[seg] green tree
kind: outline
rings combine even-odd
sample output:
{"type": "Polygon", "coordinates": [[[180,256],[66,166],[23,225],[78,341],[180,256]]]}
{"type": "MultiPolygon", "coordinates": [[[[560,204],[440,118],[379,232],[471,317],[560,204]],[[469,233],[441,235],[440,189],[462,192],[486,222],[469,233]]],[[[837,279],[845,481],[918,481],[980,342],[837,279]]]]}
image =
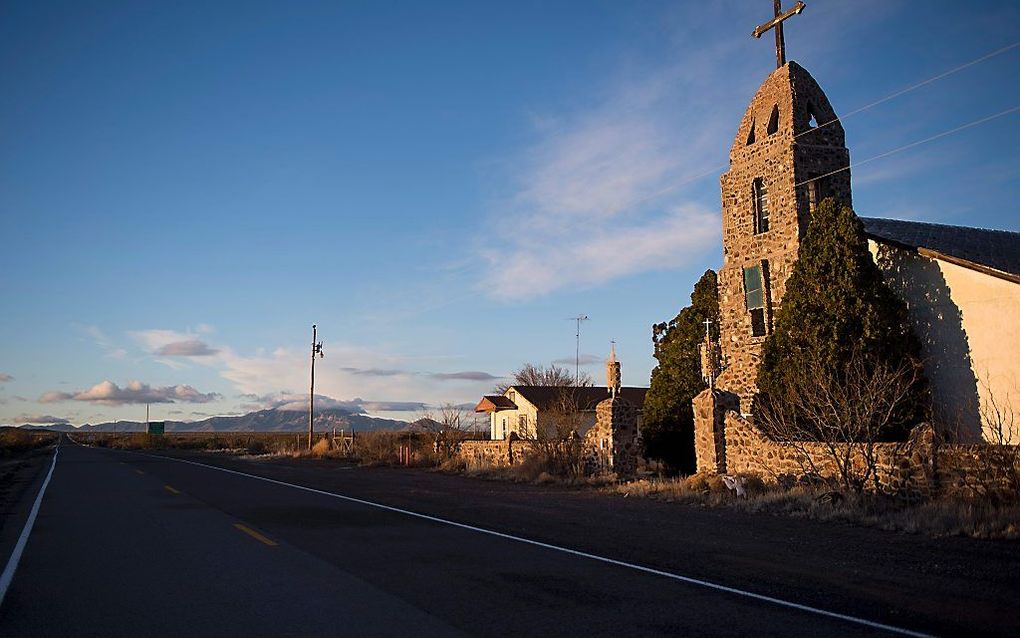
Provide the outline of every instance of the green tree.
{"type": "Polygon", "coordinates": [[[644,402],[642,417],[642,432],[646,457],[662,461],[670,470],[688,473],[695,471],[693,398],[707,387],[702,377],[698,346],[704,339],[706,318],[712,322],[711,327],[714,336],[718,334],[719,310],[716,273],[708,269],[695,285],[691,297],[691,305],[683,308],[673,320],[652,326],[654,355],[658,362],[651,375],[650,387],[644,402]]]}
{"type": "MultiPolygon", "coordinates": [[[[860,380],[847,378],[860,362],[875,368],[894,371],[906,368],[915,372],[908,398],[898,402],[880,436],[886,439],[902,437],[916,424],[928,418],[930,405],[926,382],[921,372],[920,345],[912,329],[906,306],[886,284],[869,251],[863,225],[852,209],[828,197],[815,211],[800,245],[798,260],[788,280],[773,332],[763,344],[757,379],[758,394],[753,411],[765,422],[808,418],[801,414],[793,414],[797,400],[791,393],[807,369],[855,384],[860,380]]],[[[822,423],[809,424],[800,431],[817,431],[820,438],[826,429],[822,423]]]]}

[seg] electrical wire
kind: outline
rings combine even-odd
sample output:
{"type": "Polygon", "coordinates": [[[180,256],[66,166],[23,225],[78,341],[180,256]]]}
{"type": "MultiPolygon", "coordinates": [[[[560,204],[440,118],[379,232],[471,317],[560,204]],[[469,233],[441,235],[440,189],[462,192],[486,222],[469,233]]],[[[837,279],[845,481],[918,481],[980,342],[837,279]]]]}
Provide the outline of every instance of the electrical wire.
{"type": "Polygon", "coordinates": [[[871,162],[939,139],[999,118],[1020,111],[1020,105],[999,112],[967,123],[946,131],[941,132],[926,138],[912,142],[830,172],[795,184],[798,187],[823,178],[864,165],[871,162]]]}
{"type": "Polygon", "coordinates": [[[794,136],[794,139],[813,132],[837,122],[841,121],[917,89],[942,79],[1014,49],[1020,46],[1020,40],[984,55],[976,59],[948,70],[942,73],[902,89],[880,99],[860,107],[841,116],[837,117],[807,131],[802,132],[794,136]]]}

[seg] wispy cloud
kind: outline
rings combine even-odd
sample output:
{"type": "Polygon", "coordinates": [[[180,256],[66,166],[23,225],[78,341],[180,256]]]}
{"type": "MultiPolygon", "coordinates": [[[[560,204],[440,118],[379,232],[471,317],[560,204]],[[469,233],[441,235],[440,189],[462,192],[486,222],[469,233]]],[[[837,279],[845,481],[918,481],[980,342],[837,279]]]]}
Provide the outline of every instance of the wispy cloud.
{"type": "Polygon", "coordinates": [[[4,373],[0,373],[0,383],[6,383],[14,380],[14,377],[12,375],[4,373]]]}
{"type": "Polygon", "coordinates": [[[170,342],[157,348],[153,353],[160,356],[195,357],[210,356],[217,354],[220,350],[212,348],[206,343],[197,339],[186,339],[186,340],[170,342]]]}
{"type": "Polygon", "coordinates": [[[422,410],[426,407],[426,404],[421,402],[395,401],[366,401],[361,403],[366,412],[414,412],[422,410]]]}
{"type": "Polygon", "coordinates": [[[408,374],[408,371],[396,369],[384,369],[372,368],[364,369],[352,367],[344,367],[339,370],[360,376],[365,376],[388,377],[408,374]]]}
{"type": "Polygon", "coordinates": [[[104,357],[115,359],[122,359],[127,356],[127,352],[124,348],[117,346],[111,338],[101,329],[97,325],[84,324],[73,322],[71,328],[81,334],[83,339],[90,341],[101,349],[105,351],[104,357]]]}
{"type": "Polygon", "coordinates": [[[511,194],[493,205],[491,226],[514,231],[499,234],[499,242],[476,249],[486,266],[481,287],[493,298],[518,301],[563,289],[595,286],[633,274],[685,266],[718,249],[721,227],[716,193],[711,200],[694,198],[680,187],[716,176],[725,168],[726,151],[739,114],[719,109],[719,103],[730,103],[734,88],[718,79],[719,60],[727,60],[733,51],[722,47],[704,47],[697,53],[684,52],[684,64],[669,63],[644,67],[639,74],[623,74],[602,93],[606,96],[570,113],[539,116],[532,148],[506,164],[516,167],[508,176],[511,194]]]}
{"type": "Polygon", "coordinates": [[[603,358],[590,354],[581,354],[579,358],[573,356],[556,359],[552,361],[553,364],[562,365],[574,365],[576,363],[582,366],[594,365],[603,361],[603,358]]]}
{"type": "Polygon", "coordinates": [[[431,378],[439,380],[455,380],[478,381],[488,381],[500,379],[501,377],[482,371],[460,371],[462,372],[444,373],[429,373],[431,378]]]}
{"type": "Polygon", "coordinates": [[[173,386],[154,387],[139,381],[131,381],[122,387],[111,381],[105,380],[85,390],[71,392],[49,391],[40,396],[39,403],[46,403],[68,401],[80,401],[111,406],[148,403],[207,403],[223,398],[217,392],[203,393],[188,385],[181,384],[173,386]]]}

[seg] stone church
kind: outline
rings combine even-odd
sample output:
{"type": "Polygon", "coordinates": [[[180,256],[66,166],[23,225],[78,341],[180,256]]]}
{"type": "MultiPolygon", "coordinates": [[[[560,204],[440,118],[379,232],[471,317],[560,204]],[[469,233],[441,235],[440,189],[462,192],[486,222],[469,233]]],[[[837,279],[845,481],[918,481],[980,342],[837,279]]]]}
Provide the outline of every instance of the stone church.
{"type": "MultiPolygon", "coordinates": [[[[730,167],[721,177],[723,263],[717,280],[720,308],[719,343],[722,365],[714,386],[695,399],[698,470],[725,469],[718,462],[725,454],[724,411],[746,416],[750,411],[760,350],[771,331],[812,212],[824,198],[832,196],[852,206],[851,161],[842,125],[824,92],[810,74],[795,62],[786,62],[779,35],[777,43],[778,68],[762,83],[740,122],[730,152],[730,167]]],[[[893,289],[905,300],[923,349],[925,371],[932,386],[934,427],[961,442],[1020,442],[1020,233],[862,217],[874,258],[893,289]],[[996,409],[1016,424],[999,441],[981,417],[996,409]]]]}

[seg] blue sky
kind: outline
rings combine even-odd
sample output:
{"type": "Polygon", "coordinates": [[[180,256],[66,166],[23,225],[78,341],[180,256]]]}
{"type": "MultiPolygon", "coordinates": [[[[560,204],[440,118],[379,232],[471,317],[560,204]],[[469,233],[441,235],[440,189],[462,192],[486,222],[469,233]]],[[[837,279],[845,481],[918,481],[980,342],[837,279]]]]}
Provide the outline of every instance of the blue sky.
{"type": "MultiPolygon", "coordinates": [[[[772,10],[766,1],[674,2],[48,2],[35,0],[0,6],[0,300],[0,422],[67,419],[74,423],[144,417],[144,400],[153,401],[153,418],[192,419],[287,403],[306,391],[310,324],[318,322],[327,357],[317,365],[318,390],[329,400],[384,415],[411,418],[418,404],[472,402],[520,363],[573,359],[575,314],[586,313],[581,350],[597,380],[611,339],[616,339],[626,384],[646,384],[652,366],[650,325],[675,315],[703,270],[721,264],[718,178],[743,110],[774,64],[772,40],[748,35],[772,10]]],[[[1014,2],[814,1],[787,25],[788,55],[814,74],[840,115],[1020,40],[1020,5],[1014,2]]],[[[1020,230],[1020,114],[1014,113],[854,169],[854,200],[858,214],[1020,230]]],[[[1020,46],[844,120],[852,161],[857,162],[1020,105],[1020,46]]]]}

